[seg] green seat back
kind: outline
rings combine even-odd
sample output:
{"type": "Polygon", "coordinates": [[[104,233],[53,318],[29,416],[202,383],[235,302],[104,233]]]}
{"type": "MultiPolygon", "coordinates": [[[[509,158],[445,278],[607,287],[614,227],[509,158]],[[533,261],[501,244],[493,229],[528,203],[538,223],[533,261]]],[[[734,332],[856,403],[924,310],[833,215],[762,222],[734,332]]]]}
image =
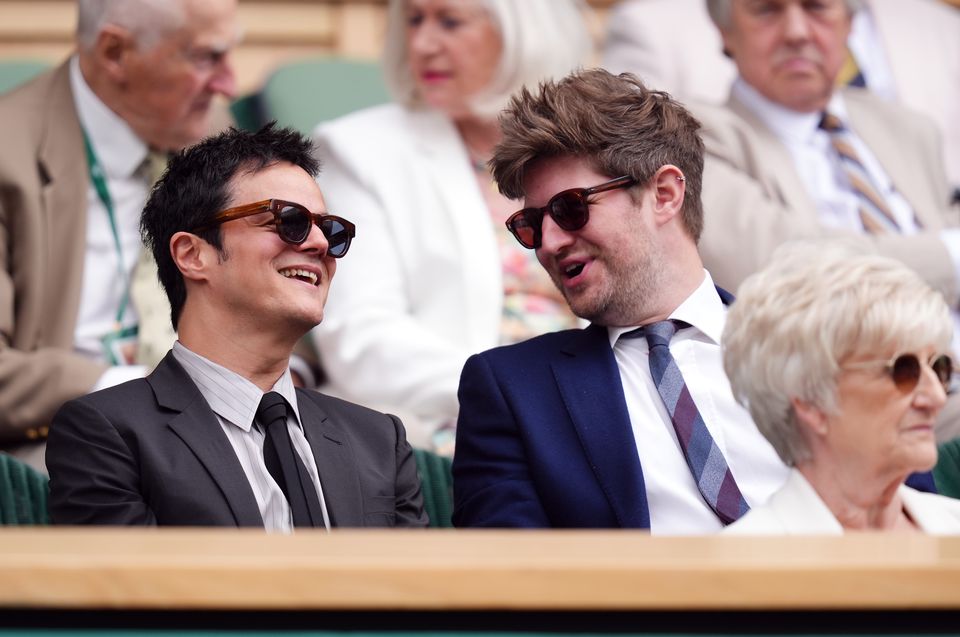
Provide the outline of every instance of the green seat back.
{"type": "Polygon", "coordinates": [[[50,67],[48,63],[32,60],[0,60],[0,93],[6,92],[27,81],[50,67]]]}
{"type": "Polygon", "coordinates": [[[311,133],[318,123],[370,106],[385,103],[390,99],[383,81],[379,66],[372,62],[327,58],[298,61],[281,66],[268,78],[261,93],[264,114],[268,120],[274,119],[283,126],[290,126],[306,134],[311,133]]]}
{"type": "Polygon", "coordinates": [[[960,499],[960,438],[955,438],[938,446],[938,461],[933,470],[934,479],[937,489],[940,494],[960,499]]]}
{"type": "Polygon", "coordinates": [[[451,521],[453,501],[451,459],[422,449],[414,449],[414,456],[420,477],[425,510],[430,517],[430,528],[449,528],[453,526],[451,521]]]}
{"type": "Polygon", "coordinates": [[[7,454],[0,453],[0,525],[43,525],[50,524],[47,509],[48,491],[48,477],[7,454]]]}
{"type": "Polygon", "coordinates": [[[252,93],[240,97],[232,101],[230,105],[230,111],[233,118],[239,128],[252,132],[259,130],[267,121],[263,112],[262,95],[259,93],[252,93]]]}

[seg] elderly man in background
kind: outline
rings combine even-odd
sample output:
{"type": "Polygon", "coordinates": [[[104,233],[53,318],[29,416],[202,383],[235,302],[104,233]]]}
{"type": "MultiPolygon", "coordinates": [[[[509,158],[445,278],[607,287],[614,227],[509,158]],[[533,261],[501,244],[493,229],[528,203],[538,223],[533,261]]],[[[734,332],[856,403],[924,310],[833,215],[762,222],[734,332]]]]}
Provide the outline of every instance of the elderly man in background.
{"type": "Polygon", "coordinates": [[[735,289],[745,277],[764,265],[777,246],[791,239],[842,237],[909,265],[956,308],[960,281],[960,236],[957,207],[950,205],[951,190],[943,172],[939,132],[927,118],[858,89],[835,90],[835,82],[846,57],[846,44],[856,0],[829,0],[811,4],[797,0],[773,0],[760,4],[735,0],[709,0],[708,7],[739,73],[726,107],[703,107],[696,111],[702,122],[706,151],[703,194],[706,217],[701,250],[705,263],[720,285],[735,289]]]}
{"type": "Polygon", "coordinates": [[[960,534],[960,501],[911,489],[902,483],[910,472],[928,470],[937,462],[934,422],[945,401],[953,365],[949,352],[952,329],[949,311],[942,298],[909,269],[894,260],[874,255],[853,256],[818,245],[791,248],[743,284],[723,334],[724,366],[737,400],[749,409],[755,423],[792,471],[785,485],[764,505],[755,508],[726,530],[735,534],[838,534],[848,530],[892,530],[947,534],[960,534]]]}
{"type": "Polygon", "coordinates": [[[0,244],[0,382],[0,448],[43,468],[43,442],[53,413],[66,400],[143,375],[146,367],[133,364],[138,344],[138,311],[131,299],[130,281],[142,250],[137,221],[157,169],[151,167],[150,154],[164,155],[199,140],[211,128],[211,106],[216,95],[232,96],[235,82],[228,54],[237,41],[236,0],[78,0],[77,52],[61,65],[0,99],[0,244]]]}
{"type": "MultiPolygon", "coordinates": [[[[941,0],[864,0],[855,15],[847,45],[850,53],[838,79],[838,84],[863,87],[886,100],[896,101],[929,117],[937,123],[945,140],[944,154],[948,178],[955,189],[960,189],[960,81],[960,11],[941,0]]],[[[623,0],[611,8],[603,54],[603,66],[614,72],[628,71],[636,73],[651,87],[667,91],[682,101],[695,100],[719,105],[725,102],[737,73],[736,65],[724,53],[721,37],[712,24],[704,0],[623,0]],[[664,24],[682,24],[682,28],[663,28],[664,24]]]]}

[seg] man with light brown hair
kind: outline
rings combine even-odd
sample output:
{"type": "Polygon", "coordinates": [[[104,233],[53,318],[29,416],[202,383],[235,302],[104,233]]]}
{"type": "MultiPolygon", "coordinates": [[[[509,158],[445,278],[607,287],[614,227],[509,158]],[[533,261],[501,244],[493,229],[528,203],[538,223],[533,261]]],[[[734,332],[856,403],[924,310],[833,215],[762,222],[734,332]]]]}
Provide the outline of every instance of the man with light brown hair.
{"type": "Polygon", "coordinates": [[[501,191],[510,198],[524,198],[526,207],[508,219],[508,227],[521,244],[533,250],[576,315],[591,322],[589,328],[554,333],[473,356],[463,369],[454,467],[455,523],[459,526],[556,527],[635,527],[666,534],[715,532],[767,498],[784,480],[788,471],[731,394],[722,366],[719,343],[730,295],[715,287],[699,256],[697,243],[704,221],[699,195],[704,154],[697,120],[666,93],[648,90],[635,76],[587,70],[518,94],[500,119],[504,135],[491,163],[501,191]]]}

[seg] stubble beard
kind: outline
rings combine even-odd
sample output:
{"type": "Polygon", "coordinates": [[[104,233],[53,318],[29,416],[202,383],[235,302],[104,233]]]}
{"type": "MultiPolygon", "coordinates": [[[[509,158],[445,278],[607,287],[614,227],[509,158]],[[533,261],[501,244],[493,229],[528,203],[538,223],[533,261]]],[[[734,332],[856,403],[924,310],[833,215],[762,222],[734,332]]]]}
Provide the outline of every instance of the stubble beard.
{"type": "Polygon", "coordinates": [[[644,317],[649,316],[660,287],[665,284],[660,251],[646,236],[642,245],[635,247],[639,253],[629,260],[612,260],[598,257],[593,265],[603,265],[607,273],[607,280],[586,295],[578,295],[573,298],[557,277],[551,276],[573,313],[578,317],[603,326],[625,326],[636,325],[644,317]]]}

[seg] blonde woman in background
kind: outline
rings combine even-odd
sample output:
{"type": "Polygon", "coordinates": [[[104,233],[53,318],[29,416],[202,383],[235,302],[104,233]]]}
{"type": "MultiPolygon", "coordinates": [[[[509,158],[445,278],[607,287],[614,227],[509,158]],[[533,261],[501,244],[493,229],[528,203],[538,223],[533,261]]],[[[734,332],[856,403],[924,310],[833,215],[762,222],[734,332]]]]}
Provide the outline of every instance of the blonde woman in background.
{"type": "Polygon", "coordinates": [[[469,354],[576,324],[576,320],[532,253],[515,243],[503,223],[519,205],[500,195],[485,165],[500,137],[497,115],[511,94],[524,85],[535,86],[542,79],[564,75],[588,59],[591,47],[583,5],[575,0],[391,0],[383,69],[396,102],[358,112],[318,127],[315,134],[324,168],[319,181],[331,210],[349,214],[359,228],[353,259],[338,270],[338,287],[330,297],[323,323],[312,333],[334,393],[403,415],[412,445],[451,452],[458,405],[456,393],[461,368],[469,354]]]}
{"type": "Polygon", "coordinates": [[[881,256],[851,256],[843,250],[810,245],[788,249],[764,270],[746,279],[728,316],[723,336],[724,366],[737,400],[748,408],[756,424],[792,471],[785,485],[764,505],[754,508],[725,531],[743,534],[840,534],[848,530],[892,530],[947,534],[960,533],[960,501],[917,491],[902,484],[910,473],[930,470],[938,459],[933,424],[944,404],[953,366],[949,353],[953,325],[945,301],[914,272],[898,262],[881,256]]]}

